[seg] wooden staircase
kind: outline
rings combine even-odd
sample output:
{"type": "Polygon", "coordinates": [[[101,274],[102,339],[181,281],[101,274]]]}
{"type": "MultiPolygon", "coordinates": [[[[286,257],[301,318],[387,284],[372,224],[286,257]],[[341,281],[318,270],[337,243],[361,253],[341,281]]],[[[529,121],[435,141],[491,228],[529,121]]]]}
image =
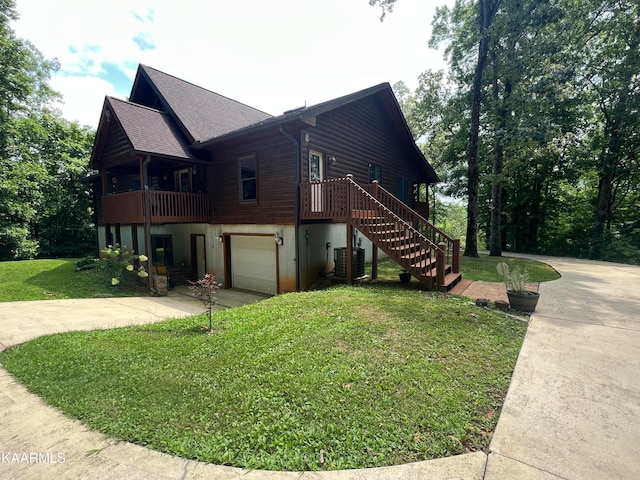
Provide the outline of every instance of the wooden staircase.
{"type": "Polygon", "coordinates": [[[312,218],[322,218],[325,209],[331,212],[331,218],[343,221],[355,228],[430,290],[448,291],[460,281],[459,264],[460,243],[458,239],[451,238],[375,182],[371,185],[359,186],[350,175],[343,179],[307,183],[309,195],[316,191],[315,199],[309,202],[310,210],[306,212],[304,203],[302,208],[303,218],[306,214],[312,218]]]}

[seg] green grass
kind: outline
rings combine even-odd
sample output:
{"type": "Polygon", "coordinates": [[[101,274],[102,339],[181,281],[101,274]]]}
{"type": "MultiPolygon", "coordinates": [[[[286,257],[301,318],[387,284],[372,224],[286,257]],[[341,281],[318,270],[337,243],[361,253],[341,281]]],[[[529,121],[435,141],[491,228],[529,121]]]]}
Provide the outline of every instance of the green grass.
{"type": "Polygon", "coordinates": [[[342,287],[321,291],[281,295],[253,305],[214,313],[215,333],[203,333],[208,325],[205,315],[145,326],[105,331],[68,333],[45,337],[6,350],[0,357],[5,368],[45,401],[107,435],[186,458],[247,468],[286,470],[324,470],[392,465],[487,449],[527,326],[516,320],[474,306],[456,298],[415,291],[377,286],[342,287]]]}
{"type": "Polygon", "coordinates": [[[0,262],[0,302],[15,301],[76,298],[90,298],[98,296],[120,296],[139,295],[143,290],[138,289],[128,290],[124,288],[112,287],[108,278],[95,271],[89,271],[75,272],[77,259],[54,259],[52,260],[32,260],[8,262],[0,262]]]}
{"type": "Polygon", "coordinates": [[[516,269],[527,272],[529,281],[534,283],[552,281],[561,277],[553,268],[546,264],[532,260],[512,257],[492,257],[486,254],[482,254],[477,258],[461,256],[461,270],[463,278],[477,281],[498,282],[502,282],[503,278],[497,273],[496,267],[498,263],[505,262],[512,271],[516,269]]]}
{"type": "MultiPolygon", "coordinates": [[[[510,257],[491,257],[483,253],[479,258],[474,258],[461,256],[461,263],[460,267],[463,278],[476,281],[501,282],[504,280],[497,274],[496,265],[500,262],[506,262],[512,270],[517,267],[522,271],[527,271],[530,283],[544,282],[558,279],[561,276],[551,267],[543,263],[526,259],[510,257]]],[[[401,271],[401,267],[391,259],[387,257],[380,260],[378,266],[378,281],[384,283],[399,283],[398,273],[401,271]]],[[[413,276],[409,288],[419,288],[420,284],[413,276]]],[[[370,274],[370,264],[366,266],[370,274]]]]}

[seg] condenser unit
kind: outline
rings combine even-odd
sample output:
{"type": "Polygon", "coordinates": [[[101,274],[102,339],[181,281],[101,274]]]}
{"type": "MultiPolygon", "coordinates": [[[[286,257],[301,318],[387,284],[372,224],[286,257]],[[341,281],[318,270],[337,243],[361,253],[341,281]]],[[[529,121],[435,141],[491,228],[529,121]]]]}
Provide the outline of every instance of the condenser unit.
{"type": "MultiPolygon", "coordinates": [[[[359,247],[357,248],[353,248],[352,265],[352,274],[353,278],[359,278],[365,276],[365,249],[359,247]]],[[[347,274],[347,247],[334,248],[335,277],[339,277],[346,278],[347,274]]]]}

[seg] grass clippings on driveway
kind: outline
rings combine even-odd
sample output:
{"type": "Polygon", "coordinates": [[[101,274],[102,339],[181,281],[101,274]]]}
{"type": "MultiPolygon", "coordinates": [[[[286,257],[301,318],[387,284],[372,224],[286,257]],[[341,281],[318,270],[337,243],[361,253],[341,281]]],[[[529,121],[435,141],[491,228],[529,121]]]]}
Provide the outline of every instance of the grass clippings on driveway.
{"type": "Polygon", "coordinates": [[[254,469],[293,470],[343,469],[392,465],[480,450],[488,447],[526,329],[526,324],[456,299],[422,292],[369,287],[341,287],[322,291],[282,295],[246,307],[214,313],[214,334],[203,333],[208,322],[203,315],[151,325],[107,331],[69,333],[40,338],[5,351],[0,358],[5,368],[47,402],[107,435],[187,458],[254,469]]]}

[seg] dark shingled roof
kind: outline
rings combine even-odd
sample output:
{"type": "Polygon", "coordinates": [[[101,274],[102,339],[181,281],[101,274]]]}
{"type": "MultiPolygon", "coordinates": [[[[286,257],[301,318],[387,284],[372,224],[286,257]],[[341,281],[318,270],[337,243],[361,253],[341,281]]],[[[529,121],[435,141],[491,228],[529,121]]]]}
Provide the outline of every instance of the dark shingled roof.
{"type": "Polygon", "coordinates": [[[194,143],[206,141],[263,121],[271,117],[271,115],[193,84],[144,65],[140,65],[140,70],[146,75],[175,117],[182,125],[194,143]]]}
{"type": "Polygon", "coordinates": [[[154,109],[111,97],[107,97],[107,103],[111,108],[117,120],[122,127],[136,152],[161,156],[183,159],[195,159],[196,157],[190,152],[188,143],[168,114],[154,109]]]}

